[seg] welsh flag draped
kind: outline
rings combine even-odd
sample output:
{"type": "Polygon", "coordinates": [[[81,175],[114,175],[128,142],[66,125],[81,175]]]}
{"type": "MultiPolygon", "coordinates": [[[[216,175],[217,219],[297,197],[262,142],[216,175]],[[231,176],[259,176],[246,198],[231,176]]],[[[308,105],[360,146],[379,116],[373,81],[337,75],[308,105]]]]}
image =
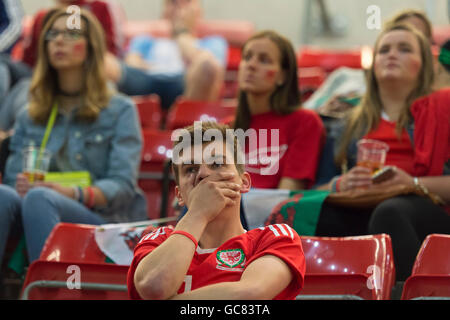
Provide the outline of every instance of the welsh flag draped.
{"type": "Polygon", "coordinates": [[[287,190],[259,189],[253,189],[248,193],[243,195],[243,206],[249,229],[253,229],[268,224],[281,223],[285,223],[291,226],[301,235],[314,235],[320,212],[324,201],[330,192],[328,191],[307,190],[291,191],[287,190]]]}

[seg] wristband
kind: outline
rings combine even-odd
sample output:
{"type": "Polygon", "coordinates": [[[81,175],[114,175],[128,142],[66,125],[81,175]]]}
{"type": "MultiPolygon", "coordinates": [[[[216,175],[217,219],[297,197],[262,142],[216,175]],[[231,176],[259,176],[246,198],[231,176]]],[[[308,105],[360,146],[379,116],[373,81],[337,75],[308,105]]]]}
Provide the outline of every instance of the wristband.
{"type": "Polygon", "coordinates": [[[75,201],[79,201],[80,196],[80,192],[78,188],[79,187],[74,186],[73,188],[72,186],[73,194],[73,198],[75,201]]]}
{"type": "Polygon", "coordinates": [[[196,249],[198,247],[198,243],[194,236],[187,232],[179,230],[172,232],[171,235],[177,234],[182,235],[188,238],[194,243],[196,249]]]}
{"type": "Polygon", "coordinates": [[[338,192],[338,180],[340,183],[340,176],[337,176],[333,178],[331,182],[331,191],[334,192],[338,192]]]}
{"type": "Polygon", "coordinates": [[[87,207],[89,208],[93,208],[95,203],[94,194],[94,192],[92,188],[90,187],[85,188],[87,189],[88,193],[88,198],[87,207]]]}
{"type": "Polygon", "coordinates": [[[340,189],[340,185],[342,180],[342,176],[341,176],[337,179],[336,184],[336,191],[338,192],[342,191],[340,189]]]}
{"type": "Polygon", "coordinates": [[[84,205],[84,194],[83,190],[79,185],[77,188],[79,192],[78,195],[79,193],[78,202],[79,202],[84,205]]]}

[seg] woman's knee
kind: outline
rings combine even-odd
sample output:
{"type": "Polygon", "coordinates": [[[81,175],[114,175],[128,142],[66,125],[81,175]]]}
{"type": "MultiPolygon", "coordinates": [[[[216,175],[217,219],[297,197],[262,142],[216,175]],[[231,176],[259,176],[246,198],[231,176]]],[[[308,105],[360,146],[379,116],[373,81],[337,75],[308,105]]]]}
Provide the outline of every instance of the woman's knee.
{"type": "Polygon", "coordinates": [[[2,213],[3,211],[7,214],[13,214],[20,211],[22,200],[18,193],[12,188],[5,185],[0,185],[0,199],[1,207],[3,208],[2,213]]]}
{"type": "Polygon", "coordinates": [[[48,188],[42,187],[37,187],[29,190],[25,196],[23,200],[22,211],[23,216],[26,216],[30,214],[34,215],[48,211],[49,210],[43,210],[41,209],[52,205],[52,201],[55,191],[48,188]]]}
{"type": "Polygon", "coordinates": [[[369,224],[369,232],[374,231],[373,228],[379,229],[380,227],[385,228],[393,224],[406,223],[410,211],[411,203],[408,198],[402,197],[395,197],[384,201],[377,206],[372,213],[371,218],[369,224]]]}

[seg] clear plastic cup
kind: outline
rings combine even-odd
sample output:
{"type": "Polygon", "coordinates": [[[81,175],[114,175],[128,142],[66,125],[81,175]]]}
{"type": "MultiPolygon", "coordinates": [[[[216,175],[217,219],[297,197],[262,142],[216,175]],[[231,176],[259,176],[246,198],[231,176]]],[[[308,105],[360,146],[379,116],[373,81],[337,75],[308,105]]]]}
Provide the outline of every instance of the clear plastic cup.
{"type": "Polygon", "coordinates": [[[51,153],[47,150],[43,150],[42,153],[39,148],[32,146],[23,149],[23,157],[22,170],[23,174],[27,177],[30,183],[33,183],[39,181],[44,181],[46,173],[48,172],[51,157],[51,153]]]}
{"type": "Polygon", "coordinates": [[[362,139],[357,142],[358,151],[357,156],[357,166],[360,166],[369,168],[373,174],[375,173],[383,167],[385,163],[386,157],[389,147],[386,143],[380,141],[368,139],[362,139]]]}

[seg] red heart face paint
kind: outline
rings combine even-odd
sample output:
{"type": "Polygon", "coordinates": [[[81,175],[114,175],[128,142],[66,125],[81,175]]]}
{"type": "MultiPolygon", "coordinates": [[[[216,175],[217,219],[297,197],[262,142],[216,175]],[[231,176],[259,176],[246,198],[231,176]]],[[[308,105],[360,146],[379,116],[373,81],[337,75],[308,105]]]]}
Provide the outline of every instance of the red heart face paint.
{"type": "Polygon", "coordinates": [[[275,70],[268,70],[266,73],[266,78],[269,80],[273,80],[275,78],[276,72],[275,70]]]}
{"type": "Polygon", "coordinates": [[[84,55],[86,51],[86,43],[82,42],[78,43],[73,46],[73,53],[78,56],[80,55],[84,55]]]}

